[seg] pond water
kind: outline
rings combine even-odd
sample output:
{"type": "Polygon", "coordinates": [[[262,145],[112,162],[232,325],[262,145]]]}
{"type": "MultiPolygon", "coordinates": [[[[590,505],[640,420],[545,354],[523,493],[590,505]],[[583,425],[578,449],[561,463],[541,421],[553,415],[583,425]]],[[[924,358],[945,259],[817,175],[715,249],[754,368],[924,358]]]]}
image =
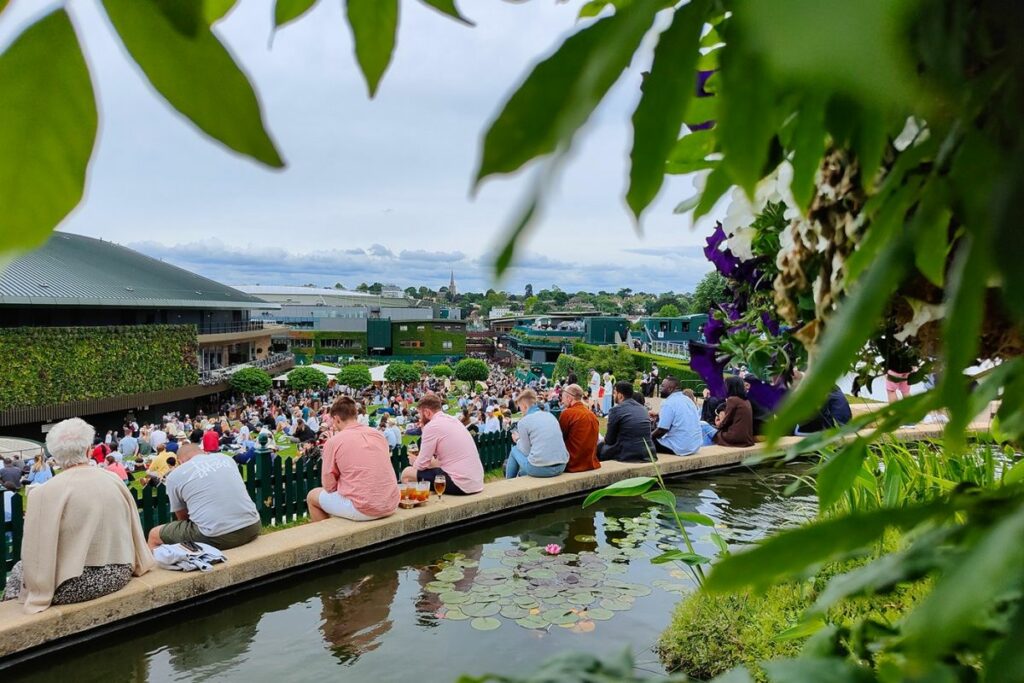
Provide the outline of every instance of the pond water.
{"type": "MultiPolygon", "coordinates": [[[[663,671],[652,649],[682,594],[693,587],[681,567],[651,564],[649,559],[679,540],[662,511],[629,499],[608,499],[584,511],[578,502],[372,559],[260,589],[247,598],[236,597],[146,626],[32,665],[30,670],[16,672],[20,681],[239,681],[292,680],[450,682],[463,673],[526,673],[546,657],[570,649],[609,655],[630,647],[640,669],[663,671]],[[556,543],[563,549],[554,557],[542,549],[556,543]]],[[[809,493],[784,498],[781,493],[798,470],[733,471],[669,482],[681,508],[714,518],[723,537],[734,547],[815,515],[816,503],[809,493]]],[[[699,554],[714,555],[708,527],[691,527],[699,554]]]]}

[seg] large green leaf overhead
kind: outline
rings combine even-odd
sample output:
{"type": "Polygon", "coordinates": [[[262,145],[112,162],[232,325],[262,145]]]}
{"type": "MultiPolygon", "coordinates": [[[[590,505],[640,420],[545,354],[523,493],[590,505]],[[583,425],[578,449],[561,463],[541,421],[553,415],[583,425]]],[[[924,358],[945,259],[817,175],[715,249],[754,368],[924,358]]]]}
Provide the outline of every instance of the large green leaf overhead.
{"type": "Polygon", "coordinates": [[[375,96],[380,81],[390,62],[395,44],[398,20],[398,0],[347,0],[347,17],[353,36],[356,57],[365,78],[370,96],[375,96]]]}
{"type": "Polygon", "coordinates": [[[514,172],[533,159],[568,147],[574,136],[628,65],[662,3],[652,0],[637,0],[608,17],[600,20],[567,38],[554,54],[539,63],[507,102],[485,135],[482,157],[476,177],[477,182],[490,175],[514,172]]]}
{"type": "Polygon", "coordinates": [[[97,112],[88,69],[66,11],[58,10],[30,27],[16,39],[0,57],[0,98],[2,114],[0,139],[0,266],[16,252],[43,244],[53,230],[81,200],[88,166],[97,131],[97,112]]]}
{"type": "Polygon", "coordinates": [[[276,0],[274,12],[274,19],[275,27],[280,27],[296,19],[312,8],[317,0],[276,0]]]}
{"type": "Polygon", "coordinates": [[[179,32],[154,0],[102,0],[108,15],[128,52],[142,70],[153,87],[176,109],[203,131],[232,149],[273,167],[282,167],[284,163],[264,126],[259,102],[247,77],[207,25],[197,27],[195,35],[190,37],[179,32]]]}

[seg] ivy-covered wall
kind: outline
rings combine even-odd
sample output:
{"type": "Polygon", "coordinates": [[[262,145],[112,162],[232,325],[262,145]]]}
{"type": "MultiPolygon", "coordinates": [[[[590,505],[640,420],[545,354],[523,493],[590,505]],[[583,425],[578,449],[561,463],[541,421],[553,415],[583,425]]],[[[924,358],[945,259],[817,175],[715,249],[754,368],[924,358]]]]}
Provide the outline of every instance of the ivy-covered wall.
{"type": "Polygon", "coordinates": [[[198,372],[196,327],[189,325],[144,325],[120,327],[24,328],[0,328],[0,354],[6,369],[0,381],[0,410],[157,391],[198,384],[198,372]]]}
{"type": "Polygon", "coordinates": [[[445,323],[425,323],[397,321],[392,323],[392,356],[409,356],[442,355],[450,356],[465,355],[466,351],[466,338],[465,327],[459,326],[459,330],[436,330],[433,325],[445,323]],[[418,348],[402,348],[402,342],[406,340],[423,340],[423,346],[418,348]],[[452,341],[451,348],[444,348],[444,341],[452,341]],[[421,325],[424,330],[418,330],[421,325]],[[403,326],[408,328],[403,331],[403,326]]]}

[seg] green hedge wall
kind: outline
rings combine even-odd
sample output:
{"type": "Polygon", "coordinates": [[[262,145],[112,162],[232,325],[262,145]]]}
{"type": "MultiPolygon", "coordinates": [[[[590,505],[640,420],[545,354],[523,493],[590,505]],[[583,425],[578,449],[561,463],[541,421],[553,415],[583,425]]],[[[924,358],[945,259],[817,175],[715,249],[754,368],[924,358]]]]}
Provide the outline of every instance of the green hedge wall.
{"type": "Polygon", "coordinates": [[[118,327],[30,328],[0,328],[0,355],[7,369],[0,383],[0,410],[165,390],[199,383],[196,327],[189,325],[147,325],[118,327]]]}
{"type": "Polygon", "coordinates": [[[650,369],[653,362],[658,364],[660,378],[671,375],[683,381],[685,386],[693,386],[693,383],[703,383],[701,377],[686,363],[680,360],[628,350],[624,347],[603,347],[576,342],[573,347],[573,354],[594,365],[599,371],[612,370],[619,379],[631,379],[623,375],[623,364],[628,361],[636,374],[650,369]]]}
{"type": "Polygon", "coordinates": [[[460,332],[433,330],[433,323],[423,323],[395,321],[392,327],[392,355],[397,356],[410,356],[443,355],[447,356],[466,355],[466,335],[464,331],[460,332]],[[402,348],[400,343],[404,340],[422,340],[424,344],[423,348],[402,348]],[[452,341],[452,349],[443,349],[443,341],[452,341]],[[408,330],[400,331],[400,325],[408,325],[408,330]],[[416,329],[418,325],[423,325],[426,329],[420,330],[416,329]]]}

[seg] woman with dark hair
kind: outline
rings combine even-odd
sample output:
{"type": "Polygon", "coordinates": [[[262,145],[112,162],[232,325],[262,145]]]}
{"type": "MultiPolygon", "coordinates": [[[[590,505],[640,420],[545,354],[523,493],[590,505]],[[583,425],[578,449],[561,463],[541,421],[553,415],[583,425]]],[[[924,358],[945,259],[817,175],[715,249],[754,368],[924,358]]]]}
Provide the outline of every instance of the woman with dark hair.
{"type": "Polygon", "coordinates": [[[713,426],[706,422],[701,421],[701,427],[704,437],[704,445],[718,445],[736,447],[746,447],[754,445],[753,414],[750,402],[747,398],[745,385],[741,377],[731,376],[725,379],[727,397],[724,403],[724,408],[716,415],[716,424],[713,426]]]}

